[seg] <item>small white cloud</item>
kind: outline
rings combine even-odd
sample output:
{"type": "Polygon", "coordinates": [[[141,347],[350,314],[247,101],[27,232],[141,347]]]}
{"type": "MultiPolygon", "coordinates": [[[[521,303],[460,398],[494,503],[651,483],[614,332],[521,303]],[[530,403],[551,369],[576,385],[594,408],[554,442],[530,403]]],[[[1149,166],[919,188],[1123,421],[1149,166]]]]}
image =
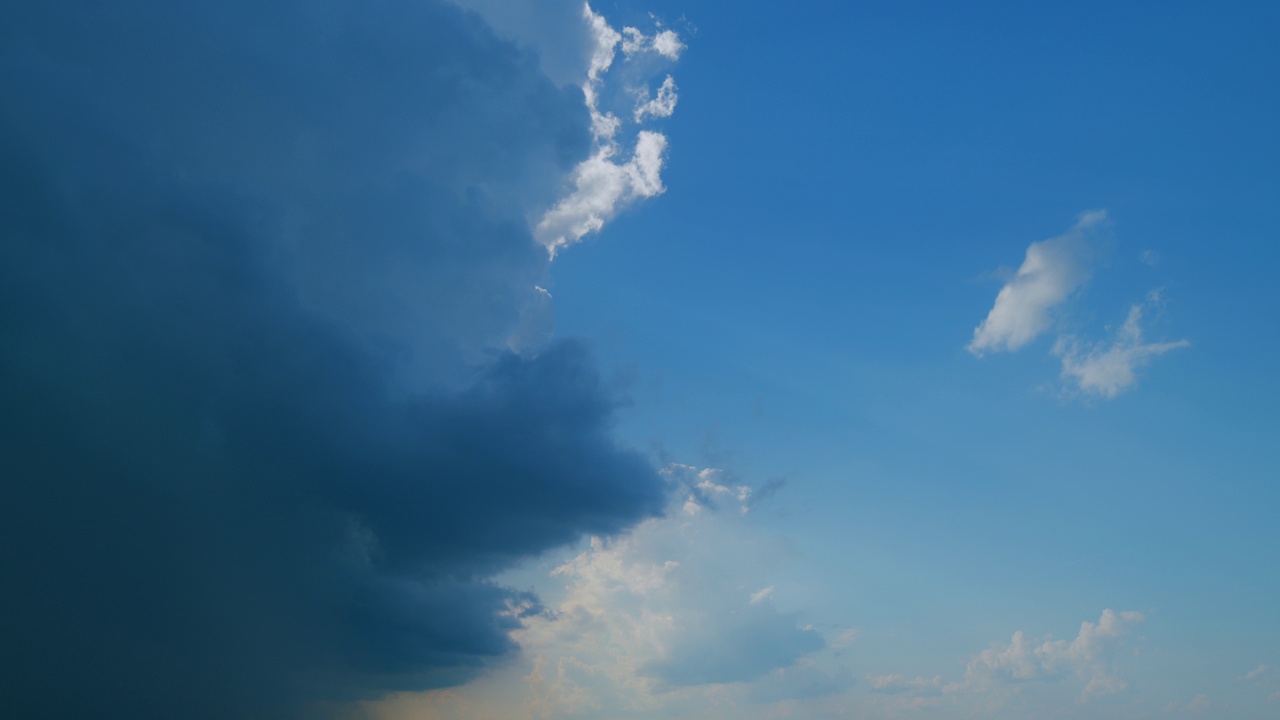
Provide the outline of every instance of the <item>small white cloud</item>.
{"type": "Polygon", "coordinates": [[[976,328],[967,349],[977,357],[988,351],[1015,351],[1032,341],[1049,329],[1052,311],[1066,300],[1089,278],[1088,258],[1090,237],[1106,220],[1106,211],[1099,210],[1084,213],[1073,228],[1061,236],[1032,244],[1028,247],[1024,261],[1015,274],[999,292],[993,307],[981,324],[976,328]]]}
{"type": "Polygon", "coordinates": [[[771,598],[774,591],[774,586],[767,586],[749,595],[749,605],[757,605],[771,598]]]}
{"type": "Polygon", "coordinates": [[[1202,693],[1195,696],[1183,709],[1186,712],[1197,712],[1209,708],[1211,704],[1210,698],[1205,694],[1202,693]]]}
{"type": "Polygon", "coordinates": [[[680,55],[686,46],[680,40],[677,34],[670,30],[664,30],[657,33],[652,40],[652,48],[661,55],[671,60],[678,60],[680,55]]]}
{"type": "Polygon", "coordinates": [[[677,61],[686,46],[680,40],[678,34],[670,30],[660,30],[651,36],[647,36],[637,28],[631,27],[624,27],[623,31],[622,50],[627,59],[643,53],[652,52],[672,61],[677,61]]]}
{"type": "Polygon", "coordinates": [[[872,691],[877,693],[892,694],[935,695],[941,693],[942,683],[941,675],[930,678],[918,677],[910,678],[897,674],[874,676],[869,679],[872,691]]]}
{"type": "Polygon", "coordinates": [[[650,98],[647,89],[642,89],[637,95],[637,104],[634,113],[634,118],[637,123],[641,122],[648,116],[663,118],[671,116],[674,112],[678,97],[673,77],[668,75],[660,87],[655,97],[650,98]]]}
{"type": "Polygon", "coordinates": [[[1132,305],[1124,323],[1109,342],[1094,344],[1083,342],[1072,336],[1061,336],[1055,344],[1053,354],[1061,359],[1063,378],[1075,384],[1082,392],[1112,398],[1137,381],[1136,371],[1149,363],[1152,359],[1169,351],[1189,346],[1189,340],[1158,343],[1147,343],[1143,341],[1142,321],[1145,310],[1159,302],[1159,293],[1151,293],[1145,303],[1132,305]]]}
{"type": "Polygon", "coordinates": [[[1139,256],[1139,261],[1148,266],[1154,267],[1160,262],[1161,258],[1160,254],[1156,250],[1148,249],[1141,252],[1139,256]]]}

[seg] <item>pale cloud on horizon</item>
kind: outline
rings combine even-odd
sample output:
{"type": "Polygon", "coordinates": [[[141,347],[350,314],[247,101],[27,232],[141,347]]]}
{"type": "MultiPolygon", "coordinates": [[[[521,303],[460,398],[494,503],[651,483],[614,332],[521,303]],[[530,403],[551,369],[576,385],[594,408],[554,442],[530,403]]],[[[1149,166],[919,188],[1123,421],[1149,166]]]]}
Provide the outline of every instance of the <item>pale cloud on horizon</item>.
{"type": "Polygon", "coordinates": [[[1032,639],[1023,631],[1016,631],[1008,642],[998,642],[968,658],[963,678],[948,682],[940,675],[911,677],[903,674],[883,674],[867,676],[875,707],[882,709],[886,715],[928,709],[934,712],[943,707],[958,709],[966,707],[985,716],[1016,717],[1018,709],[1008,704],[1015,699],[1026,696],[1031,686],[1047,688],[1055,684],[1063,691],[1075,692],[1077,704],[1085,705],[1098,698],[1119,694],[1128,689],[1128,683],[1116,669],[1116,660],[1122,656],[1136,654],[1132,627],[1145,622],[1142,613],[1131,611],[1117,612],[1106,608],[1096,622],[1084,621],[1072,640],[1032,639]]]}

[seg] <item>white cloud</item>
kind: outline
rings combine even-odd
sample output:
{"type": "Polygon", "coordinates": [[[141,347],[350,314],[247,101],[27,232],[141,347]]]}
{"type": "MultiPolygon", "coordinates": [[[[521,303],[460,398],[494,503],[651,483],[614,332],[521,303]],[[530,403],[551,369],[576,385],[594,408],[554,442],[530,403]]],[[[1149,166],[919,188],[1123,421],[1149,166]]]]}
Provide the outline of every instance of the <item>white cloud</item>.
{"type": "Polygon", "coordinates": [[[1157,343],[1143,342],[1142,322],[1145,311],[1159,302],[1159,292],[1152,292],[1146,302],[1132,306],[1124,323],[1109,342],[1091,344],[1071,336],[1060,336],[1053,349],[1053,354],[1062,360],[1062,378],[1073,383],[1082,392],[1112,398],[1136,382],[1138,369],[1148,364],[1152,359],[1169,351],[1189,346],[1188,340],[1157,343]]]}
{"type": "Polygon", "coordinates": [[[637,123],[642,122],[646,115],[654,117],[670,117],[674,112],[677,100],[676,88],[673,77],[668,75],[658,90],[657,95],[651,99],[646,87],[637,93],[637,104],[634,113],[634,118],[637,123]]]}
{"type": "Polygon", "coordinates": [[[1265,664],[1261,664],[1255,668],[1241,678],[1241,680],[1248,681],[1256,680],[1264,676],[1270,671],[1270,667],[1265,664]]]}
{"type": "MultiPolygon", "coordinates": [[[[824,645],[817,633],[798,627],[794,617],[767,604],[775,589],[771,584],[744,597],[733,590],[759,571],[756,564],[769,550],[741,553],[762,540],[743,536],[735,516],[697,513],[650,520],[625,537],[612,540],[593,539],[589,547],[551,572],[565,584],[563,594],[550,616],[531,618],[515,636],[527,652],[547,667],[567,668],[544,690],[556,698],[590,696],[594,705],[653,708],[669,700],[665,695],[692,687],[750,681],[791,665],[801,656],[824,645]]],[[[736,496],[739,491],[715,482],[721,471],[673,464],[666,473],[680,482],[704,485],[712,493],[736,496]]]]}
{"type": "MultiPolygon", "coordinates": [[[[523,649],[521,661],[455,691],[453,700],[423,698],[418,705],[405,700],[387,718],[413,717],[417,707],[429,717],[453,718],[526,717],[541,718],[580,717],[690,718],[707,716],[707,709],[778,703],[833,693],[848,687],[853,679],[833,662],[815,663],[812,658],[825,644],[819,633],[771,601],[776,586],[767,577],[785,567],[789,556],[777,537],[756,532],[738,512],[718,512],[712,498],[706,511],[690,515],[677,512],[644,522],[626,536],[595,540],[553,568],[537,571],[531,583],[547,604],[546,611],[526,616],[512,636],[523,649]]],[[[732,504],[748,494],[749,487],[729,480],[725,471],[672,464],[663,471],[675,486],[732,504]]]]}
{"type": "Polygon", "coordinates": [[[1136,612],[1115,612],[1107,608],[1097,623],[1084,621],[1076,637],[1072,641],[1047,639],[1038,642],[1029,640],[1023,631],[1015,632],[1008,644],[993,646],[969,659],[964,681],[951,686],[949,690],[955,692],[963,690],[984,691],[996,690],[1023,681],[1074,675],[1085,683],[1077,699],[1083,702],[1095,697],[1114,694],[1127,689],[1127,683],[1116,675],[1112,667],[1112,662],[1131,626],[1143,622],[1143,614],[1136,612]]]}
{"type": "Polygon", "coordinates": [[[583,16],[589,29],[591,50],[586,79],[582,87],[591,122],[594,146],[590,156],[575,168],[570,177],[571,190],[536,222],[535,235],[552,256],[590,233],[598,231],[630,203],[665,192],[661,177],[667,146],[667,136],[653,130],[637,129],[629,156],[619,138],[628,123],[623,119],[626,112],[637,127],[648,118],[668,118],[674,111],[678,98],[674,79],[668,74],[652,98],[643,77],[637,88],[620,94],[613,92],[608,78],[614,73],[619,44],[623,52],[622,83],[631,88],[634,76],[652,69],[652,59],[668,62],[677,60],[684,46],[673,31],[662,30],[649,37],[629,26],[620,33],[584,3],[583,16]],[[618,96],[635,106],[628,112],[623,109],[618,96]]]}
{"type": "MultiPolygon", "coordinates": [[[[1016,351],[1053,329],[1059,307],[1066,303],[1089,278],[1091,259],[1097,244],[1096,234],[1107,222],[1106,210],[1085,212],[1071,230],[1061,236],[1029,245],[1023,264],[1001,289],[991,310],[974,332],[966,350],[980,358],[987,352],[1016,351]]],[[[1076,389],[1086,394],[1112,398],[1137,382],[1137,372],[1154,358],[1171,350],[1189,346],[1189,341],[1144,343],[1142,323],[1145,312],[1161,303],[1159,291],[1152,291],[1144,302],[1131,306],[1126,321],[1107,341],[1095,342],[1069,334],[1059,334],[1050,352],[1061,361],[1061,377],[1076,389]]],[[[1156,251],[1143,251],[1140,259],[1149,266],[1159,261],[1156,251]]]]}
{"type": "Polygon", "coordinates": [[[1061,236],[1032,244],[1028,247],[1024,261],[1015,274],[999,292],[993,307],[984,320],[975,330],[967,349],[979,357],[988,351],[1014,351],[1029,343],[1050,328],[1052,311],[1066,300],[1089,278],[1088,258],[1090,237],[1105,223],[1107,216],[1104,209],[1083,214],[1073,228],[1061,236]]]}
{"type": "Polygon", "coordinates": [[[1280,702],[1280,692],[1275,689],[1280,686],[1280,670],[1267,664],[1261,664],[1238,679],[1242,682],[1246,682],[1263,692],[1268,693],[1267,702],[1272,703],[1280,702]]]}

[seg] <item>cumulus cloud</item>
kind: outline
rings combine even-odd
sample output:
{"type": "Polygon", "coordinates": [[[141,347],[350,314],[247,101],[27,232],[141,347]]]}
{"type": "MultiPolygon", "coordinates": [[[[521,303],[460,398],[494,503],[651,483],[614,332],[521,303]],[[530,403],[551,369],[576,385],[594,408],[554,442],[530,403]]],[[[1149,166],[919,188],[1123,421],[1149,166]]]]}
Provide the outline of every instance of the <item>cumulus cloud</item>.
{"type": "MultiPolygon", "coordinates": [[[[1063,236],[1031,244],[1022,265],[1000,291],[989,314],[975,330],[967,349],[978,358],[990,351],[1017,351],[1061,323],[1054,315],[1090,277],[1090,257],[1096,252],[1098,231],[1107,225],[1106,211],[1100,210],[1084,213],[1074,227],[1063,236]]],[[[1189,346],[1189,341],[1149,343],[1143,341],[1143,315],[1161,303],[1160,291],[1151,291],[1143,303],[1131,305],[1126,322],[1105,342],[1092,342],[1073,334],[1059,333],[1050,352],[1062,362],[1061,376],[1069,385],[1086,394],[1112,398],[1136,383],[1138,371],[1154,358],[1171,350],[1189,346]]],[[[1154,265],[1158,259],[1153,250],[1142,253],[1143,263],[1154,265]]]]}
{"type": "Polygon", "coordinates": [[[1142,613],[1130,611],[1118,613],[1106,608],[1096,623],[1084,620],[1076,637],[1072,641],[1047,639],[1040,641],[1032,641],[1021,631],[1015,632],[1009,643],[995,645],[971,657],[967,665],[964,681],[948,689],[953,690],[989,691],[1028,681],[1074,676],[1084,683],[1078,698],[1082,702],[1095,697],[1119,693],[1127,688],[1127,683],[1114,672],[1113,659],[1123,647],[1130,628],[1144,621],[1142,613]]]}
{"type": "MultiPolygon", "coordinates": [[[[968,658],[963,676],[952,681],[943,675],[914,676],[896,673],[869,675],[867,704],[884,716],[934,714],[945,711],[945,716],[1028,717],[1047,706],[1059,706],[1073,694],[1078,705],[1087,705],[1100,698],[1121,694],[1129,687],[1121,672],[1121,658],[1137,654],[1132,629],[1145,620],[1139,612],[1119,612],[1104,610],[1097,622],[1083,621],[1076,635],[1070,640],[1034,639],[1021,630],[1014,633],[1008,642],[998,642],[968,658]]],[[[1066,715],[1095,716],[1097,708],[1066,715]]]]}
{"type": "MultiPolygon", "coordinates": [[[[322,717],[346,701],[463,682],[516,650],[512,634],[541,610],[538,599],[491,579],[515,563],[588,534],[608,536],[664,509],[669,486],[638,454],[617,446],[609,434],[614,406],[581,343],[540,340],[548,296],[536,285],[548,261],[525,219],[555,201],[557,182],[593,153],[592,118],[579,91],[547,80],[533,55],[497,38],[477,16],[433,0],[226,2],[177,6],[157,0],[125,0],[102,7],[58,0],[22,1],[8,8],[0,34],[0,382],[0,579],[4,641],[0,687],[8,713],[21,717],[254,718],[322,717]]],[[[638,152],[642,166],[662,153],[638,152]]]]}
{"type": "Polygon", "coordinates": [[[1112,398],[1137,382],[1137,370],[1148,364],[1152,359],[1172,350],[1187,347],[1191,344],[1186,340],[1152,343],[1144,342],[1142,324],[1144,313],[1159,303],[1159,293],[1152,292],[1145,303],[1131,306],[1125,321],[1110,340],[1102,343],[1090,343],[1071,336],[1062,336],[1055,343],[1053,354],[1061,359],[1062,377],[1082,392],[1112,398]]]}
{"type": "MultiPolygon", "coordinates": [[[[801,627],[796,614],[777,610],[772,601],[774,586],[747,592],[733,591],[751,571],[743,558],[738,566],[713,553],[713,548],[735,534],[732,515],[725,518],[706,514],[693,517],[679,515],[644,523],[627,537],[612,541],[593,540],[591,548],[555,570],[555,574],[568,580],[568,594],[555,611],[563,618],[594,618],[612,627],[608,642],[626,644],[626,650],[609,654],[636,664],[629,670],[666,687],[748,682],[793,664],[804,655],[826,646],[815,631],[801,627]],[[676,533],[683,542],[675,544],[663,534],[676,533]]],[[[723,471],[673,464],[663,470],[669,482],[742,498],[749,495],[750,487],[738,484],[732,491],[714,482],[723,471]]],[[[580,640],[596,643],[600,637],[586,633],[580,640]]]]}
{"type": "Polygon", "coordinates": [[[570,191],[543,215],[534,232],[551,256],[595,231],[633,202],[665,192],[661,177],[668,140],[662,133],[637,127],[648,118],[663,118],[672,115],[678,98],[673,78],[668,74],[652,99],[647,86],[648,75],[655,59],[668,63],[677,60],[684,46],[672,30],[662,30],[649,37],[634,27],[626,27],[621,34],[587,4],[582,7],[591,35],[590,65],[582,90],[591,119],[594,147],[590,156],[573,170],[570,191]],[[629,116],[623,105],[629,101],[634,103],[630,124],[623,119],[629,116]],[[634,140],[627,137],[630,147],[624,146],[623,130],[635,131],[634,140]],[[622,68],[615,67],[619,44],[623,50],[622,68]]]}
{"type": "Polygon", "coordinates": [[[980,357],[986,352],[1015,351],[1034,340],[1050,328],[1054,309],[1067,300],[1089,277],[1090,241],[1107,220],[1106,211],[1099,210],[1084,213],[1072,229],[1059,237],[1030,244],[1022,265],[998,293],[994,306],[980,325],[974,330],[973,337],[966,349],[980,357]]]}
{"type": "MultiPolygon", "coordinates": [[[[788,589],[781,583],[767,584],[768,575],[786,564],[786,552],[775,539],[753,531],[742,513],[709,511],[690,515],[678,511],[683,494],[675,493],[667,516],[646,520],[621,537],[592,539],[581,551],[537,572],[535,583],[547,606],[532,613],[512,636],[523,648],[523,657],[488,680],[481,680],[457,691],[465,702],[452,703],[443,711],[438,694],[382,707],[384,718],[418,717],[429,708],[443,718],[622,716],[641,718],[702,717],[711,709],[779,703],[833,693],[853,684],[848,671],[817,660],[826,641],[793,610],[780,607],[776,598],[788,589]]],[[[687,489],[724,472],[673,464],[662,473],[672,487],[687,489]]]]}

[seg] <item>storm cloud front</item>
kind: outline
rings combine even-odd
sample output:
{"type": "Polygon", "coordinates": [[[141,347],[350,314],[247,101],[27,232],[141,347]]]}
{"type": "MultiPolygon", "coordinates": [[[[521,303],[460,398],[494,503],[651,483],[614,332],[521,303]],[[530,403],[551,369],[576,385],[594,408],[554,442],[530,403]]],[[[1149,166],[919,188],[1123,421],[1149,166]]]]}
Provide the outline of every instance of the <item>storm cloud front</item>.
{"type": "Polygon", "coordinates": [[[642,456],[619,446],[610,435],[615,399],[580,342],[547,340],[549,297],[537,286],[550,258],[528,228],[565,193],[573,168],[592,153],[591,117],[580,88],[549,81],[532,53],[496,37],[477,15],[431,0],[229,2],[185,4],[132,0],[106,4],[17,0],[0,28],[0,290],[0,689],[7,716],[29,718],[275,718],[346,713],[347,702],[463,682],[516,650],[509,633],[539,607],[537,598],[493,583],[496,572],[587,534],[613,534],[663,510],[669,486],[642,456]]]}

